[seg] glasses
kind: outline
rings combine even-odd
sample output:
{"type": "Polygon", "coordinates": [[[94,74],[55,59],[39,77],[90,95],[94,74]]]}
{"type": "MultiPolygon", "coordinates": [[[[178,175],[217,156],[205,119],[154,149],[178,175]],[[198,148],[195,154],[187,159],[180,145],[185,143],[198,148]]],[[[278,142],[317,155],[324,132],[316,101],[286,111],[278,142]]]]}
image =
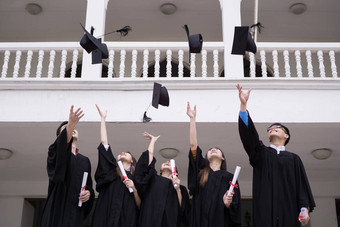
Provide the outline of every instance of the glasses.
{"type": "Polygon", "coordinates": [[[269,130],[278,129],[282,129],[286,135],[287,133],[287,132],[284,128],[283,126],[279,125],[274,125],[272,126],[267,128],[267,132],[271,131],[269,130]]]}

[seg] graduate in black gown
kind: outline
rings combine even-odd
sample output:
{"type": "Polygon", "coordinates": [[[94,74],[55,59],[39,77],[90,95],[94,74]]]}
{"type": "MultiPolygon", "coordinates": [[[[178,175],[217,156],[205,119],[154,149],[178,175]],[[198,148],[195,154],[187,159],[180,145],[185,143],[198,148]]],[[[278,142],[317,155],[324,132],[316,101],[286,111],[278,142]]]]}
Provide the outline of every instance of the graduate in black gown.
{"type": "Polygon", "coordinates": [[[193,197],[190,221],[190,227],[228,227],[241,226],[241,211],[240,207],[241,199],[240,190],[237,182],[235,186],[234,192],[228,195],[228,190],[234,176],[226,170],[226,162],[224,154],[220,149],[215,147],[208,150],[205,158],[203,158],[202,151],[198,145],[197,141],[196,120],[196,105],[193,110],[190,107],[190,103],[188,101],[187,108],[187,114],[190,118],[190,144],[189,159],[188,182],[189,191],[193,197]]]}
{"type": "Polygon", "coordinates": [[[134,170],[136,166],[136,161],[130,152],[123,152],[115,159],[112,152],[111,147],[108,143],[106,124],[107,111],[103,112],[96,104],[96,106],[101,118],[101,127],[100,131],[101,143],[98,148],[98,166],[95,175],[96,183],[96,189],[99,193],[92,221],[92,227],[136,227],[137,225],[139,209],[141,201],[136,188],[135,189],[133,178],[134,170]],[[123,178],[117,163],[120,160],[122,163],[128,178],[126,179],[123,178]],[[129,192],[129,188],[133,188],[133,192],[129,192]]]}
{"type": "Polygon", "coordinates": [[[72,104],[70,111],[68,122],[64,122],[57,128],[57,138],[53,144],[49,148],[47,160],[47,171],[49,179],[48,196],[44,207],[40,225],[42,227],[80,227],[84,226],[84,220],[91,210],[93,204],[94,192],[92,188],[91,167],[89,159],[85,156],[80,154],[76,146],[78,139],[78,132],[75,128],[76,125],[84,115],[81,109],[79,107],[74,113],[72,104]],[[85,191],[80,195],[82,185],[82,181],[84,172],[88,172],[88,176],[86,184],[85,191]],[[78,206],[79,199],[82,203],[82,207],[78,206]]]}
{"type": "Polygon", "coordinates": [[[286,151],[285,146],[289,141],[290,135],[288,128],[279,123],[273,123],[267,130],[269,139],[271,146],[265,146],[260,140],[253,122],[247,110],[247,104],[251,90],[244,92],[238,83],[239,97],[240,101],[239,132],[244,148],[248,155],[250,163],[253,168],[253,217],[254,227],[295,227],[307,224],[310,218],[308,213],[313,211],[315,204],[306,173],[302,162],[299,156],[293,153],[286,151]],[[307,211],[305,217],[298,220],[301,215],[300,209],[304,207],[307,211]]]}
{"type": "Polygon", "coordinates": [[[178,187],[175,190],[175,184],[180,185],[180,181],[178,177],[171,178],[171,168],[169,163],[163,163],[161,168],[162,176],[157,175],[155,168],[156,159],[154,157],[154,147],[159,136],[156,137],[146,132],[142,135],[146,138],[151,140],[147,151],[143,152],[137,163],[135,176],[137,188],[140,192],[142,200],[138,227],[175,227],[180,226],[183,221],[183,215],[186,211],[180,208],[188,208],[187,202],[188,204],[187,198],[184,194],[186,189],[183,187],[178,187]]]}

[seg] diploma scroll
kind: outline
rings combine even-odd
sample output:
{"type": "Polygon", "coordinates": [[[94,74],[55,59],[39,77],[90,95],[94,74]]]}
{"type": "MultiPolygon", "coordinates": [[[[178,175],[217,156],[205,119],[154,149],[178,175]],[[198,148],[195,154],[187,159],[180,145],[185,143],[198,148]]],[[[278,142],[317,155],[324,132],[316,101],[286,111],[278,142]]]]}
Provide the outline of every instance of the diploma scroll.
{"type": "MultiPolygon", "coordinates": [[[[171,159],[170,162],[171,167],[172,177],[175,178],[176,177],[176,173],[175,160],[173,159],[171,159]]],[[[174,184],[174,188],[177,189],[178,187],[178,185],[176,184],[174,184]]]]}
{"type": "Polygon", "coordinates": [[[235,172],[231,183],[228,192],[229,190],[228,195],[232,195],[231,194],[233,191],[235,185],[236,187],[236,182],[238,178],[238,176],[240,172],[241,168],[240,166],[236,166],[235,172]]]}
{"type": "MultiPolygon", "coordinates": [[[[82,182],[80,193],[80,194],[84,193],[86,186],[86,184],[88,176],[88,172],[84,172],[82,182]]],[[[82,207],[82,201],[79,200],[78,205],[78,207],[82,207]]]]}
{"type": "MultiPolygon", "coordinates": [[[[124,180],[127,179],[128,179],[126,172],[121,161],[119,161],[117,162],[121,172],[124,179],[124,180]]],[[[128,188],[131,194],[133,192],[133,188],[128,188]]]]}

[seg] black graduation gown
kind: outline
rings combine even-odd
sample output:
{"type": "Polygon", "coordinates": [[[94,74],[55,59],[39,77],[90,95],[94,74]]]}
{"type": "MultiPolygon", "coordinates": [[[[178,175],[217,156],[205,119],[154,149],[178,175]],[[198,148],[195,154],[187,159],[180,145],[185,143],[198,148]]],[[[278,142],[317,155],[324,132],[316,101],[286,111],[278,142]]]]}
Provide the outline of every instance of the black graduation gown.
{"type": "Polygon", "coordinates": [[[188,227],[189,223],[189,218],[191,206],[190,203],[189,195],[186,187],[182,185],[180,185],[181,192],[182,198],[182,202],[181,202],[179,218],[178,223],[178,227],[188,227]]]}
{"type": "MultiPolygon", "coordinates": [[[[92,221],[92,227],[137,227],[138,208],[137,208],[133,193],[130,193],[128,189],[122,181],[120,176],[117,172],[117,162],[112,153],[111,145],[107,151],[101,143],[98,147],[98,166],[95,175],[96,183],[97,181],[96,189],[99,193],[92,221]]],[[[128,178],[133,180],[133,176],[127,171],[128,178]]]]}
{"type": "Polygon", "coordinates": [[[270,147],[266,147],[259,139],[258,133],[249,115],[249,123],[248,127],[244,124],[243,120],[239,117],[239,131],[242,143],[249,157],[250,164],[253,168],[253,217],[254,227],[291,227],[300,226],[298,219],[301,207],[309,207],[309,212],[313,211],[315,204],[304,167],[302,162],[298,155],[287,151],[283,151],[278,154],[276,150],[270,147]]]}
{"type": "Polygon", "coordinates": [[[139,219],[139,227],[174,227],[179,226],[180,209],[176,190],[175,190],[171,180],[167,178],[157,175],[155,168],[155,164],[156,160],[155,157],[149,166],[149,152],[145,151],[138,160],[136,168],[135,175],[136,185],[139,192],[141,192],[141,197],[142,201],[139,219]]]}
{"type": "Polygon", "coordinates": [[[81,154],[73,155],[71,149],[72,139],[69,145],[67,143],[67,138],[66,129],[64,129],[53,144],[49,148],[47,160],[47,172],[49,177],[48,196],[43,211],[40,226],[45,227],[79,227],[84,226],[84,220],[91,210],[93,204],[94,192],[92,188],[91,167],[89,159],[81,154]],[[84,172],[88,172],[88,176],[85,190],[89,190],[91,193],[90,199],[86,202],[82,204],[82,207],[78,207],[79,197],[84,172]]]}
{"type": "Polygon", "coordinates": [[[191,195],[193,195],[192,202],[192,206],[189,223],[191,227],[232,227],[241,226],[241,200],[240,189],[235,187],[234,190],[235,193],[231,204],[229,208],[225,207],[223,200],[224,195],[230,186],[229,182],[231,182],[234,175],[224,170],[215,171],[211,170],[209,174],[208,179],[204,187],[199,186],[200,177],[199,179],[199,171],[205,167],[206,160],[203,158],[201,149],[197,146],[197,155],[195,161],[190,150],[189,153],[188,187],[191,195]]]}

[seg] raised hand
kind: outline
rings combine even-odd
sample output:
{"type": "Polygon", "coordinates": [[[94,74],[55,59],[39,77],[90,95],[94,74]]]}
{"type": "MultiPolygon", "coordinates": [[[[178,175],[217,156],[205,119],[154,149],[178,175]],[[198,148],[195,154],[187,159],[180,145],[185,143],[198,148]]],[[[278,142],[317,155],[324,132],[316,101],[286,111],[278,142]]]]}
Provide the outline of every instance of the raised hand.
{"type": "Polygon", "coordinates": [[[107,114],[107,110],[104,111],[106,112],[101,111],[98,105],[96,103],[96,107],[101,118],[102,119],[104,119],[105,121],[107,114]]]}
{"type": "Polygon", "coordinates": [[[144,136],[142,137],[146,137],[145,138],[154,142],[156,142],[160,136],[161,135],[155,136],[154,136],[148,133],[149,132],[144,132],[142,135],[144,136]]]}
{"type": "Polygon", "coordinates": [[[74,113],[74,106],[72,105],[70,109],[69,119],[69,123],[67,124],[74,126],[75,126],[84,115],[83,111],[79,107],[74,113]]]}
{"type": "Polygon", "coordinates": [[[187,102],[187,112],[186,112],[189,117],[192,118],[196,118],[196,106],[195,104],[194,109],[191,109],[190,104],[191,103],[187,102]]]}
{"type": "Polygon", "coordinates": [[[239,98],[241,102],[241,104],[245,104],[246,105],[250,95],[251,89],[249,89],[249,90],[245,92],[242,90],[242,86],[238,84],[236,86],[239,92],[239,98]]]}

